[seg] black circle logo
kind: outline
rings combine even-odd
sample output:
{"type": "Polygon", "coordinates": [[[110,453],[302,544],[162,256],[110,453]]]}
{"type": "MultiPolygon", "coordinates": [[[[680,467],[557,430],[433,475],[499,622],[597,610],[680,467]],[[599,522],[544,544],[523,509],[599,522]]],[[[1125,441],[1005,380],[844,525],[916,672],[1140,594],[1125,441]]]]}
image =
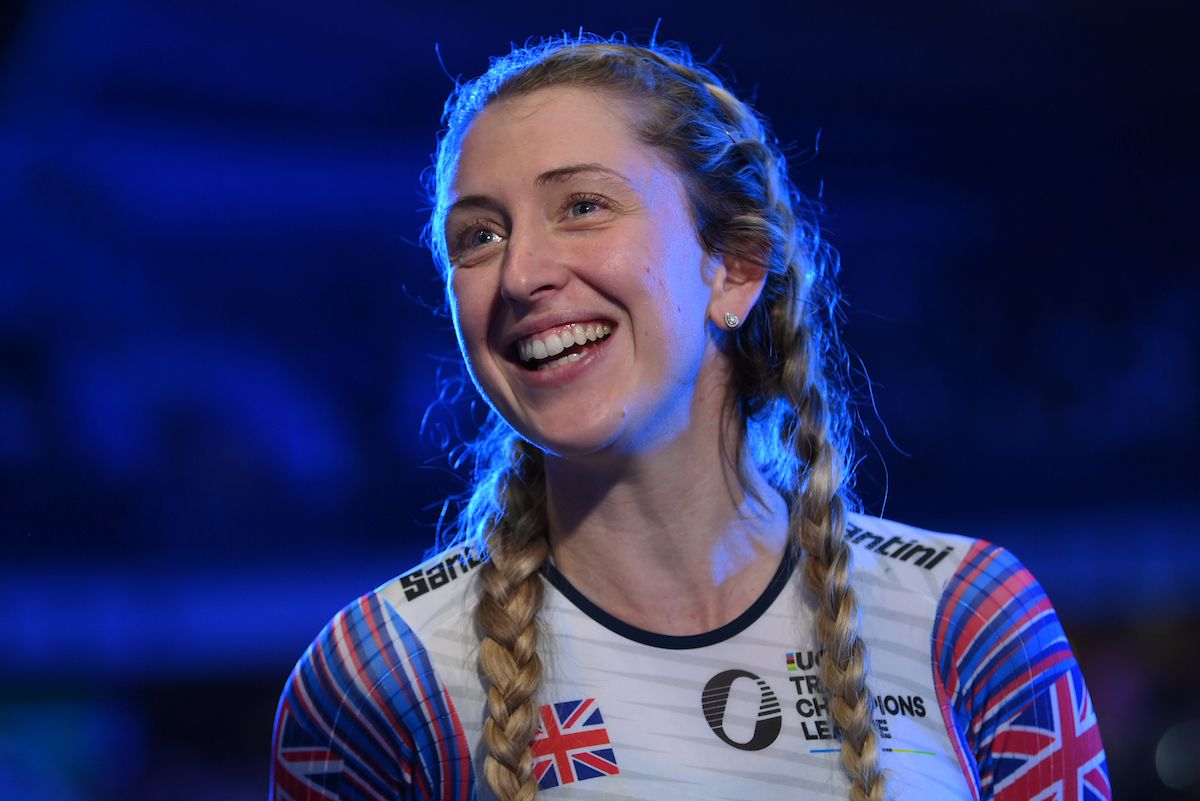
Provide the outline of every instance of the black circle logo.
{"type": "Polygon", "coordinates": [[[755,751],[764,749],[776,740],[781,730],[782,714],[777,696],[763,679],[748,671],[733,668],[718,674],[708,681],[702,693],[702,710],[708,724],[714,733],[727,744],[740,750],[755,751]],[[751,679],[757,684],[760,692],[760,700],[756,723],[751,739],[747,742],[738,742],[729,737],[724,729],[724,718],[733,683],[740,678],[751,679]]]}

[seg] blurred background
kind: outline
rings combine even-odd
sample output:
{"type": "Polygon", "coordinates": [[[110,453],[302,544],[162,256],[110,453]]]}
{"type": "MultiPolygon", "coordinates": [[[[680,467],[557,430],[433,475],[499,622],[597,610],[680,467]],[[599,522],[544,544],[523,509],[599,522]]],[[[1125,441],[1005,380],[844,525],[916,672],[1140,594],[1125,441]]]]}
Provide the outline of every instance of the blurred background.
{"type": "Polygon", "coordinates": [[[274,706],[286,674],[316,632],[343,604],[412,564],[431,543],[442,500],[464,486],[448,468],[446,434],[472,430],[471,400],[433,407],[438,377],[458,377],[456,352],[434,268],[418,241],[427,210],[421,185],[452,76],[473,77],[512,42],[565,30],[624,31],[644,42],[661,16],[660,38],[684,41],[758,103],[790,150],[797,184],[826,205],[825,231],[842,255],[849,345],[873,383],[859,407],[864,430],[859,490],[869,511],[917,525],[988,538],[1016,550],[1051,593],[1083,664],[1101,721],[1118,798],[1199,798],[1200,549],[1196,459],[1200,334],[1197,312],[1197,7],[1194,3],[739,4],[738,9],[668,0],[630,12],[557,3],[413,5],[372,0],[351,4],[25,0],[4,6],[0,37],[0,800],[263,799],[274,706]]]}

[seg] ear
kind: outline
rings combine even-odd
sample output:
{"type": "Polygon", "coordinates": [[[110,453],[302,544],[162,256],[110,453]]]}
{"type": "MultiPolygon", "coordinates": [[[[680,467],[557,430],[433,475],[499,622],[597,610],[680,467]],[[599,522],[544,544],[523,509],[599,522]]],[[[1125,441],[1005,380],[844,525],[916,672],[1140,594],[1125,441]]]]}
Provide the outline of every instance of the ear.
{"type": "Polygon", "coordinates": [[[767,270],[763,265],[738,256],[725,255],[715,257],[717,262],[712,274],[708,315],[711,321],[721,330],[739,327],[745,320],[762,292],[767,278],[767,270]],[[736,315],[738,322],[736,326],[728,326],[726,320],[726,314],[736,315]]]}

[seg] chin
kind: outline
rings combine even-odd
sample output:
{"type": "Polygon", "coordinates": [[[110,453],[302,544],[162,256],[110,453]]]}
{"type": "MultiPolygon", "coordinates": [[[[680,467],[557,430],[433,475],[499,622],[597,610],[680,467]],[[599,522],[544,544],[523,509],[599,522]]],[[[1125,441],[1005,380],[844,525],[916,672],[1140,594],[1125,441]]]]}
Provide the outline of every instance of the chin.
{"type": "Polygon", "coordinates": [[[568,420],[565,425],[543,426],[524,424],[515,427],[519,435],[549,456],[568,461],[580,460],[606,453],[611,453],[621,438],[618,426],[602,424],[598,421],[588,421],[594,424],[582,426],[572,425],[568,420]]]}

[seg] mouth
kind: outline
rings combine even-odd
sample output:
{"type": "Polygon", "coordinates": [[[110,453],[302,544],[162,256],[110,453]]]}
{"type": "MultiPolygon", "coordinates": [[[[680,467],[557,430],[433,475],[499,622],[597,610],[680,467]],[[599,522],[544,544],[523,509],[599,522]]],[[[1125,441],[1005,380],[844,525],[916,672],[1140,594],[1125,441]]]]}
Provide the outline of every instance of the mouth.
{"type": "Polygon", "coordinates": [[[600,321],[570,323],[552,328],[534,335],[520,339],[513,346],[519,362],[525,369],[536,371],[555,369],[579,360],[596,343],[604,340],[612,333],[613,327],[611,323],[600,321]]]}

